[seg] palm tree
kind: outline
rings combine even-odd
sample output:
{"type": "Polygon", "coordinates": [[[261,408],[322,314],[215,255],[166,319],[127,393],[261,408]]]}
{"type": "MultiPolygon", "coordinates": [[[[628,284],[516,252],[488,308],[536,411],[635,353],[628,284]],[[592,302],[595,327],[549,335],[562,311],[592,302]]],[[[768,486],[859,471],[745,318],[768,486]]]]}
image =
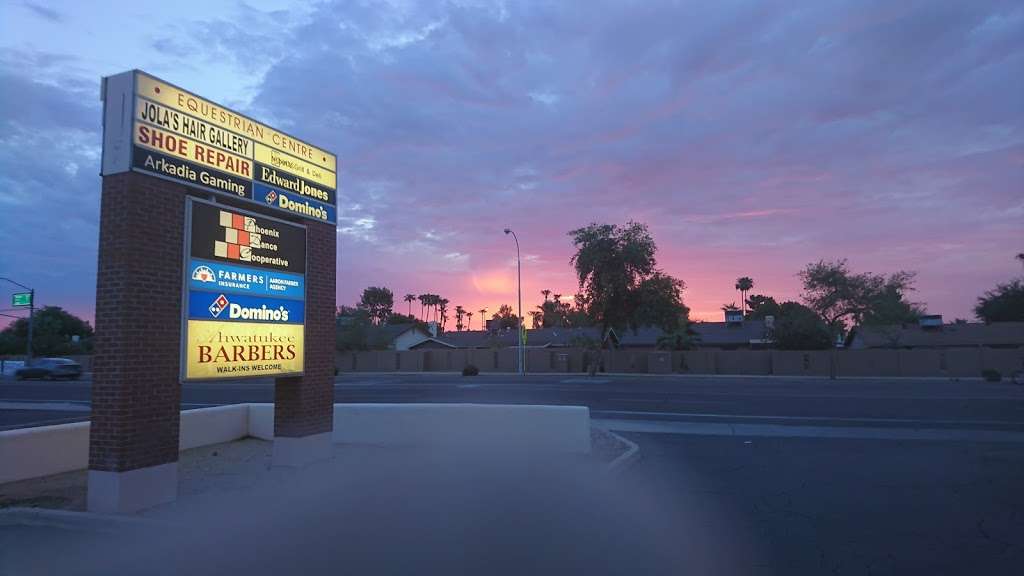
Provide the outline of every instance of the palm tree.
{"type": "Polygon", "coordinates": [[[440,313],[440,320],[442,332],[444,329],[445,325],[448,318],[447,313],[447,305],[450,301],[448,299],[437,296],[438,300],[437,301],[440,313]]]}
{"type": "Polygon", "coordinates": [[[430,294],[422,294],[417,297],[421,305],[421,313],[420,317],[422,321],[426,321],[424,314],[425,307],[428,306],[430,294]]]}
{"type": "Polygon", "coordinates": [[[753,288],[754,284],[753,280],[749,277],[744,276],[736,280],[735,288],[741,293],[741,309],[745,314],[746,310],[746,296],[749,290],[753,288]]]}
{"type": "Polygon", "coordinates": [[[531,325],[533,329],[537,329],[541,327],[542,319],[541,321],[542,312],[537,310],[533,310],[528,312],[532,319],[531,325]]]}
{"type": "Polygon", "coordinates": [[[464,316],[465,318],[465,310],[461,305],[457,305],[455,309],[456,319],[456,327],[457,331],[461,332],[464,326],[463,321],[464,316]]]}
{"type": "Polygon", "coordinates": [[[408,303],[408,315],[412,318],[411,310],[411,306],[412,302],[416,300],[417,296],[414,294],[405,294],[404,301],[408,303]]]}
{"type": "Polygon", "coordinates": [[[545,290],[541,290],[541,294],[545,297],[544,298],[545,303],[549,298],[550,295],[552,291],[548,289],[543,289],[545,290]]]}
{"type": "Polygon", "coordinates": [[[480,314],[481,320],[481,329],[483,330],[485,329],[486,315],[487,310],[486,311],[486,308],[478,310],[480,314]]]}
{"type": "Polygon", "coordinates": [[[466,322],[467,326],[467,330],[472,330],[471,320],[474,314],[474,313],[470,311],[465,312],[467,320],[466,322]]]}

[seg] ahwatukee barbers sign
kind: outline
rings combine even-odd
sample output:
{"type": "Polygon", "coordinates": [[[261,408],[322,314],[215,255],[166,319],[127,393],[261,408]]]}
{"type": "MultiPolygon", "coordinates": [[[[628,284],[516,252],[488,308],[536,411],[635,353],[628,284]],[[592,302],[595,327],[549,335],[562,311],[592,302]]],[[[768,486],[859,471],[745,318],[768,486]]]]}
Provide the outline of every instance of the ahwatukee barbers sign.
{"type": "Polygon", "coordinates": [[[304,373],[304,347],[307,226],[283,218],[336,223],[336,157],[330,153],[138,70],[104,78],[104,123],[103,176],[132,171],[184,184],[215,195],[208,201],[190,196],[185,203],[185,256],[183,265],[181,378],[185,380],[298,375],[304,373]],[[243,200],[262,214],[213,201],[219,196],[243,200]]]}

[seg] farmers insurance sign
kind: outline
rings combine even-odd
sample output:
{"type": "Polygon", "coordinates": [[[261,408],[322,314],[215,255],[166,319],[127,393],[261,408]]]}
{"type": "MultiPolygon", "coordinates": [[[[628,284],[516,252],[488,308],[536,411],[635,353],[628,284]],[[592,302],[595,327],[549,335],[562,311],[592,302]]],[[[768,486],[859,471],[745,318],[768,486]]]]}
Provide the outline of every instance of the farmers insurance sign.
{"type": "Polygon", "coordinates": [[[133,170],[203,188],[217,193],[247,200],[284,213],[336,224],[336,157],[332,154],[138,70],[105,78],[103,86],[104,118],[103,176],[133,170]]]}
{"type": "Polygon", "coordinates": [[[189,223],[186,252],[183,351],[183,377],[187,380],[266,376],[297,375],[303,372],[305,307],[306,227],[190,198],[187,210],[189,223]]]}

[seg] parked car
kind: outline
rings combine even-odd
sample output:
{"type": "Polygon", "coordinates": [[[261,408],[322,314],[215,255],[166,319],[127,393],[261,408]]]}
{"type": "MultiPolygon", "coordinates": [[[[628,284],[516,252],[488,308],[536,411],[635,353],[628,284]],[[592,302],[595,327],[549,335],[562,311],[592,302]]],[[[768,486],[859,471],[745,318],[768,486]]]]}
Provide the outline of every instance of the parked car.
{"type": "Polygon", "coordinates": [[[80,364],[72,360],[63,358],[42,358],[32,361],[31,365],[20,368],[16,370],[14,375],[16,380],[21,380],[29,378],[37,378],[51,380],[63,378],[72,379],[76,379],[80,378],[82,372],[82,368],[80,364]]]}

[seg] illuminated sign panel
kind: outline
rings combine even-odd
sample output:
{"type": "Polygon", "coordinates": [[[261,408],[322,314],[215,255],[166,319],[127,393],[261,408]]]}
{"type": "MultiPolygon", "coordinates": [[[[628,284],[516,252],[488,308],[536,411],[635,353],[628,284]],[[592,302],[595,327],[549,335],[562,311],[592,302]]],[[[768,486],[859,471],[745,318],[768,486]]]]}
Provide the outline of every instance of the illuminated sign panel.
{"type": "Polygon", "coordinates": [[[332,154],[140,71],[133,71],[104,79],[104,116],[103,175],[133,170],[189,184],[257,203],[282,213],[334,224],[336,220],[337,159],[332,154]],[[254,182],[269,190],[256,193],[254,182]]]}
{"type": "Polygon", "coordinates": [[[303,226],[195,199],[188,199],[188,223],[184,288],[183,379],[190,380],[266,376],[297,375],[303,372],[303,342],[305,312],[306,230],[303,226]]]}
{"type": "Polygon", "coordinates": [[[188,341],[186,355],[186,378],[190,380],[289,375],[301,374],[303,370],[304,336],[304,326],[300,324],[266,324],[260,323],[187,320],[188,341]]]}
{"type": "Polygon", "coordinates": [[[294,299],[302,299],[304,295],[304,277],[301,275],[220,263],[207,260],[191,259],[189,271],[189,289],[294,299]]]}

